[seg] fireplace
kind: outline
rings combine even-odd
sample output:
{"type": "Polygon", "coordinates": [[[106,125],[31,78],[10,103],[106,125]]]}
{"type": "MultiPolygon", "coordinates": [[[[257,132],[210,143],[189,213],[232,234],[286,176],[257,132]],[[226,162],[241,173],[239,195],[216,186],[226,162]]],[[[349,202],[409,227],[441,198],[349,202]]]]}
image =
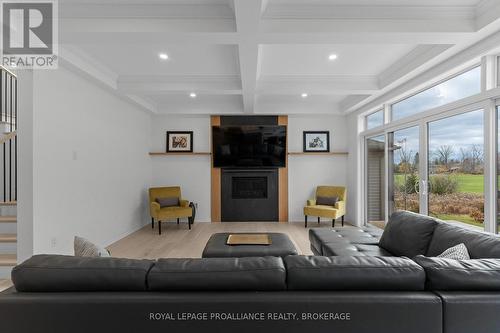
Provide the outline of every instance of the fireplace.
{"type": "Polygon", "coordinates": [[[226,169],[222,169],[221,190],[222,195],[221,200],[221,219],[223,222],[252,221],[278,221],[278,169],[258,169],[254,170],[226,169]]]}

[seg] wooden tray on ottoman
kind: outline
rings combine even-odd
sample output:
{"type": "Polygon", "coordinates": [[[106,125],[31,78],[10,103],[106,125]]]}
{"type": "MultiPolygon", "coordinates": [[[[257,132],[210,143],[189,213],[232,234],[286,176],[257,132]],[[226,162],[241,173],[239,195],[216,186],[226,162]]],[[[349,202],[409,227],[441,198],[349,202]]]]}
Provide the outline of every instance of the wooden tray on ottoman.
{"type": "Polygon", "coordinates": [[[227,239],[226,244],[229,245],[271,245],[272,243],[271,237],[267,234],[244,234],[241,233],[237,234],[230,234],[227,239]]]}

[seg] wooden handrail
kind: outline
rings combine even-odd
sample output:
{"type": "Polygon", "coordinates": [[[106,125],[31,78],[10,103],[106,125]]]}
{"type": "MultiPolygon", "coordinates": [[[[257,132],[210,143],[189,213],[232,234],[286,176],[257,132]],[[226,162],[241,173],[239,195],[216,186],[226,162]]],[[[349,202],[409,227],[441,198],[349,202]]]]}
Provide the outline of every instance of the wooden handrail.
{"type": "Polygon", "coordinates": [[[0,144],[2,144],[12,139],[17,136],[17,131],[14,131],[7,134],[6,134],[0,138],[0,144]]]}

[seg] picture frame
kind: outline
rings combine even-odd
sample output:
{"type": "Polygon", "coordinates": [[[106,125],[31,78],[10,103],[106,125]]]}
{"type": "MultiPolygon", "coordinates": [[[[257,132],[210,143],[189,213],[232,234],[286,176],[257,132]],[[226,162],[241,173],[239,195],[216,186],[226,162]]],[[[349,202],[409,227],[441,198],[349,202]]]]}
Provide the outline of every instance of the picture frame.
{"type": "Polygon", "coordinates": [[[303,152],[307,153],[308,152],[323,152],[325,153],[330,152],[330,135],[329,131],[303,131],[303,152]]]}
{"type": "Polygon", "coordinates": [[[169,153],[180,152],[184,152],[188,153],[193,152],[193,131],[166,131],[166,152],[169,153]]]}

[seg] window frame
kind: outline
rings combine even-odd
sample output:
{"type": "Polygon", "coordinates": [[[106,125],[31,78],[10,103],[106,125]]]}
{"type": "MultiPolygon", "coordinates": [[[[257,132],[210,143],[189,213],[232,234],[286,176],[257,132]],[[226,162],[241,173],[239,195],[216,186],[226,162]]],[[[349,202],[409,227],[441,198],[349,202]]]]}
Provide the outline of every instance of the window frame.
{"type": "MultiPolygon", "coordinates": [[[[401,102],[409,99],[421,93],[431,89],[441,84],[449,81],[455,78],[476,68],[481,68],[482,66],[481,62],[477,62],[472,65],[466,67],[454,73],[432,83],[428,82],[426,85],[410,94],[407,94],[400,98],[394,100],[389,103],[390,110],[389,108],[390,118],[392,122],[395,118],[394,117],[394,110],[393,106],[401,102]]],[[[394,120],[398,122],[412,117],[427,111],[439,108],[456,102],[461,101],[467,98],[481,94],[483,92],[482,87],[482,77],[483,73],[481,73],[480,81],[481,87],[480,92],[477,94],[470,95],[451,102],[446,103],[442,105],[423,110],[414,114],[394,120]]]]}

